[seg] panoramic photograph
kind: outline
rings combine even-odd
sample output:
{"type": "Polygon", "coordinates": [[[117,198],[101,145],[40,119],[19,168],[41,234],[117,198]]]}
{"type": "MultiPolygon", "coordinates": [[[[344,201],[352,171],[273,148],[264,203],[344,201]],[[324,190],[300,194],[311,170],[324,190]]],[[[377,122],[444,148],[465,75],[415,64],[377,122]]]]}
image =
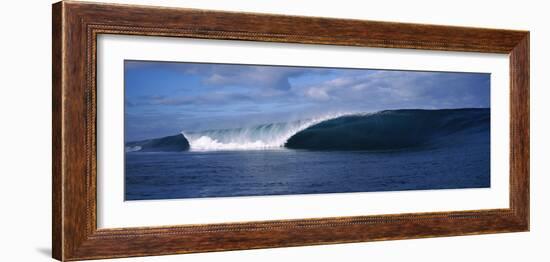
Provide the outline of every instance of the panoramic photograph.
{"type": "Polygon", "coordinates": [[[415,71],[370,69],[230,64],[125,60],[124,65],[124,96],[125,200],[181,199],[190,198],[285,195],[480,188],[490,188],[490,74],[481,73],[415,71]]]}

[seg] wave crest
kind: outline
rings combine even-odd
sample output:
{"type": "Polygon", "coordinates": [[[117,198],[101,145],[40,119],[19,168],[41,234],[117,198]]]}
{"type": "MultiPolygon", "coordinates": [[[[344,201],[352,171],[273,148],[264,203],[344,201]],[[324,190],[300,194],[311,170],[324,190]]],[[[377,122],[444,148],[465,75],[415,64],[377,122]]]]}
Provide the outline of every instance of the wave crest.
{"type": "Polygon", "coordinates": [[[396,150],[409,148],[459,145],[476,141],[481,141],[488,144],[490,125],[490,109],[452,109],[430,110],[406,109],[404,110],[389,110],[367,115],[356,115],[344,116],[328,120],[309,127],[290,137],[284,146],[293,149],[320,150],[396,150]]]}
{"type": "Polygon", "coordinates": [[[197,151],[234,150],[255,150],[276,149],[283,148],[288,139],[299,132],[309,127],[330,119],[337,118],[346,115],[351,115],[351,113],[337,113],[326,115],[319,117],[283,123],[278,123],[266,124],[242,128],[231,129],[211,130],[196,132],[181,132],[189,142],[190,150],[197,151]]]}
{"type": "Polygon", "coordinates": [[[151,151],[176,152],[189,150],[196,151],[253,150],[278,149],[282,148],[316,150],[390,150],[429,146],[456,145],[478,141],[484,143],[490,140],[490,109],[486,108],[470,109],[450,109],[430,110],[410,109],[381,111],[376,113],[337,113],[309,119],[282,123],[274,123],[234,129],[209,130],[197,132],[183,132],[177,135],[154,139],[126,143],[126,152],[153,152],[151,151]]]}

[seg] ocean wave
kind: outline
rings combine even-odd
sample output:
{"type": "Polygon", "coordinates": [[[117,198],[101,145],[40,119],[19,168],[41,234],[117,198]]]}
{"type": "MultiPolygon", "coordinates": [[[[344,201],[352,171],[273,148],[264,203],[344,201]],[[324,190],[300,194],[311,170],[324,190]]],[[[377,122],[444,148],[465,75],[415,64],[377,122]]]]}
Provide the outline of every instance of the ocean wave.
{"type": "Polygon", "coordinates": [[[175,135],[159,138],[139,141],[129,142],[125,145],[126,152],[179,152],[189,150],[189,144],[186,138],[182,134],[175,135]]]}
{"type": "Polygon", "coordinates": [[[283,148],[288,139],[297,133],[311,126],[327,120],[337,118],[345,115],[349,115],[352,113],[334,113],[304,120],[293,121],[284,123],[273,123],[241,128],[230,129],[210,130],[195,132],[188,132],[182,131],[183,136],[189,141],[190,150],[197,151],[230,150],[253,150],[276,149],[283,148]]]}
{"type": "Polygon", "coordinates": [[[452,109],[430,110],[409,109],[399,110],[387,110],[374,113],[340,113],[330,114],[315,118],[284,123],[275,123],[232,129],[208,130],[197,132],[188,132],[182,131],[179,135],[136,142],[126,143],[127,151],[187,151],[258,150],[290,148],[295,149],[318,150],[387,150],[400,149],[446,143],[461,143],[455,138],[469,134],[482,134],[482,139],[489,138],[490,116],[490,110],[486,108],[478,109],[452,109]]]}
{"type": "Polygon", "coordinates": [[[476,134],[476,138],[489,139],[490,109],[457,109],[435,110],[414,110],[387,110],[373,114],[344,116],[328,120],[311,126],[295,134],[286,141],[285,147],[295,149],[322,150],[390,150],[430,146],[459,144],[475,139],[471,136],[476,134]]]}

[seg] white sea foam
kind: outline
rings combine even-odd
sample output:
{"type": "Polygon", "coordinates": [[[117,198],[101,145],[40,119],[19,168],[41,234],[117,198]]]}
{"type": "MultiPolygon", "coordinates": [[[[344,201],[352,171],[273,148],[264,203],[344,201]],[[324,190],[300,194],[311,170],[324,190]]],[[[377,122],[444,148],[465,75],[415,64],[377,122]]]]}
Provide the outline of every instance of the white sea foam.
{"type": "Polygon", "coordinates": [[[140,146],[128,146],[130,147],[125,147],[125,152],[132,152],[139,151],[143,148],[140,146]]]}
{"type": "Polygon", "coordinates": [[[352,113],[336,113],[314,118],[283,123],[266,124],[249,127],[233,129],[211,130],[196,132],[189,132],[181,131],[189,142],[190,146],[190,150],[195,151],[238,150],[257,150],[282,148],[288,139],[297,133],[311,126],[327,120],[350,114],[352,113]]]}

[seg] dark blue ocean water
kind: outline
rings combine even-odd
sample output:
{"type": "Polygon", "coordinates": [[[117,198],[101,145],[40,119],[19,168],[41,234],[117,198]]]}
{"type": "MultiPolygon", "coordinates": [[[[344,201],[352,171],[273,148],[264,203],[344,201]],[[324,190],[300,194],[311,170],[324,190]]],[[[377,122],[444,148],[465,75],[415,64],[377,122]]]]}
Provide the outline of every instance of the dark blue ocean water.
{"type": "Polygon", "coordinates": [[[386,191],[465,188],[481,188],[490,186],[489,152],[487,144],[474,144],[453,147],[386,152],[337,151],[313,151],[282,149],[278,150],[229,151],[221,152],[138,153],[126,153],[126,182],[125,194],[126,200],[161,199],[240,196],[302,194],[325,193],[386,191]]]}
{"type": "Polygon", "coordinates": [[[264,141],[276,134],[285,133],[281,125],[273,124],[245,129],[209,131],[189,141],[182,135],[128,144],[134,148],[147,149],[136,152],[127,152],[125,162],[125,200],[274,195],[415,190],[473,188],[490,187],[490,109],[454,109],[449,110],[402,110],[384,111],[374,114],[337,117],[308,127],[288,138],[284,146],[273,150],[256,149],[250,150],[222,151],[219,145],[224,142],[244,141],[251,136],[255,139],[267,137],[264,141]],[[206,144],[210,151],[197,151],[192,149],[206,144]],[[148,150],[175,150],[182,152],[148,152],[148,150]]]}

